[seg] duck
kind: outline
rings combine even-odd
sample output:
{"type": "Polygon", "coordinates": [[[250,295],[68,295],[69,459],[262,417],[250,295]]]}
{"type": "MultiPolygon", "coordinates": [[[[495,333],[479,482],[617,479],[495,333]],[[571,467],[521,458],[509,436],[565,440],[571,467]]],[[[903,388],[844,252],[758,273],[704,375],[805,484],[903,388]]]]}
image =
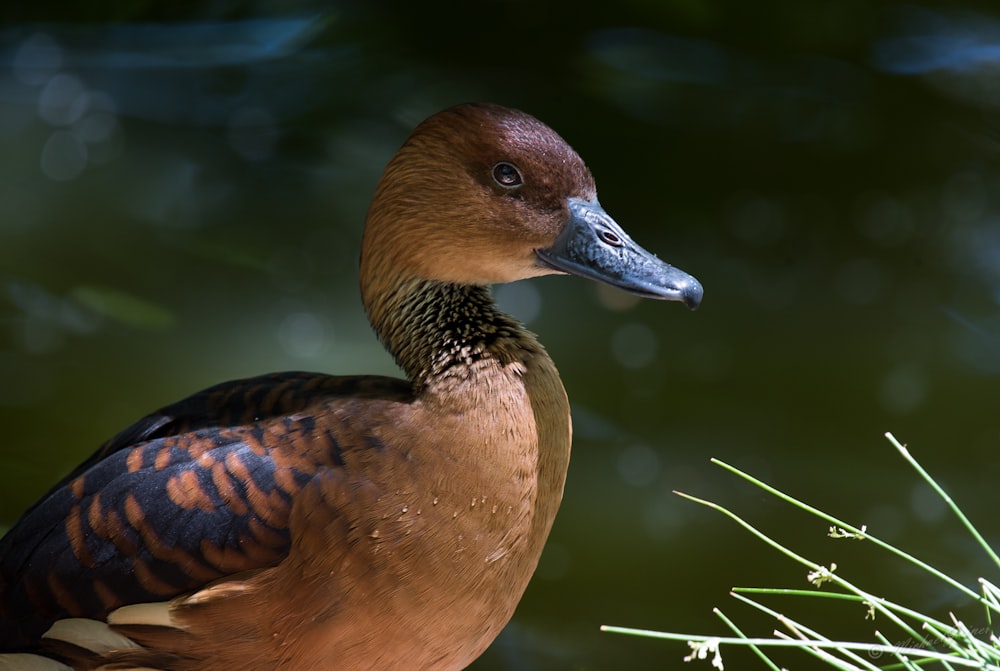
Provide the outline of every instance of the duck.
{"type": "Polygon", "coordinates": [[[538,563],[563,495],[571,449],[571,408],[557,369],[536,336],[495,304],[491,286],[551,274],[577,275],[645,297],[698,307],[704,291],[697,280],[636,244],[599,203],[592,174],[578,154],[551,128],[527,113],[487,102],[450,106],[420,123],[384,168],[365,219],[359,273],[362,302],[373,330],[403,372],[403,377],[284,372],[221,383],[157,410],[118,433],[31,506],[0,541],[0,670],[154,669],[164,671],[455,670],[477,659],[508,623],[538,563]]]}

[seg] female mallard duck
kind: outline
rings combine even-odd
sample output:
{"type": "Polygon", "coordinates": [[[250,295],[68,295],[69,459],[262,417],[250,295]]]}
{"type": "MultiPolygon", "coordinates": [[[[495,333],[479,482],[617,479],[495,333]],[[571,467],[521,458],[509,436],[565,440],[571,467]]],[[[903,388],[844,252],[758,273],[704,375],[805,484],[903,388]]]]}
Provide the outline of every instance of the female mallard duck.
{"type": "Polygon", "coordinates": [[[643,296],[698,305],[703,292],[699,282],[638,247],[599,205],[592,176],[578,155],[552,130],[528,114],[494,105],[470,104],[447,109],[420,124],[385,169],[368,213],[361,254],[360,280],[364,306],[376,332],[407,378],[283,373],[223,383],[153,413],[114,437],[27,511],[0,544],[0,669],[155,669],[179,671],[461,669],[481,654],[509,621],[538,561],[562,496],[571,445],[570,406],[554,364],[534,336],[494,305],[487,285],[555,273],[582,275],[643,296]]]}

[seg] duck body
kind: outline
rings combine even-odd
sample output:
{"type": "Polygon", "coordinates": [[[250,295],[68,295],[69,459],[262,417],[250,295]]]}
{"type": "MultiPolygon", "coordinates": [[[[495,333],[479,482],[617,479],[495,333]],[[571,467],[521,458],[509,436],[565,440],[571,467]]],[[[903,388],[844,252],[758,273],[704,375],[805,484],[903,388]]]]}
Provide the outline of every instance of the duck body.
{"type": "Polygon", "coordinates": [[[487,285],[555,272],[574,272],[642,294],[698,304],[701,285],[638,248],[596,204],[592,178],[580,159],[552,130],[526,114],[491,105],[464,105],[437,114],[420,126],[388,165],[369,211],[361,258],[362,299],[375,330],[407,378],[286,373],[224,383],[155,412],[112,439],[27,511],[0,543],[0,670],[33,668],[38,659],[53,660],[53,669],[140,668],[176,671],[355,669],[462,669],[480,655],[509,620],[538,562],[562,496],[572,443],[569,403],[555,366],[535,337],[493,305],[487,285]]]}

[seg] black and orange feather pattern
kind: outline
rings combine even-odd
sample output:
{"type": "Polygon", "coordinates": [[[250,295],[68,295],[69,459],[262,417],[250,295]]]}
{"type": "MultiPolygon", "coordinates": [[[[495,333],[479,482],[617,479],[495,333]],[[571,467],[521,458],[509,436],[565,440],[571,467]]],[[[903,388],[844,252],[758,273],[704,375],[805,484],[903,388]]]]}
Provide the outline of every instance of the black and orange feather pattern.
{"type": "Polygon", "coordinates": [[[411,396],[410,386],[401,380],[377,377],[336,377],[307,373],[282,373],[219,384],[151,414],[116,435],[39,500],[0,541],[0,649],[28,648],[55,620],[65,617],[100,617],[125,604],[169,599],[231,574],[275,565],[287,554],[290,543],[288,522],[293,496],[320,471],[342,467],[341,442],[322,417],[340,398],[385,398],[404,401],[411,396]]]}

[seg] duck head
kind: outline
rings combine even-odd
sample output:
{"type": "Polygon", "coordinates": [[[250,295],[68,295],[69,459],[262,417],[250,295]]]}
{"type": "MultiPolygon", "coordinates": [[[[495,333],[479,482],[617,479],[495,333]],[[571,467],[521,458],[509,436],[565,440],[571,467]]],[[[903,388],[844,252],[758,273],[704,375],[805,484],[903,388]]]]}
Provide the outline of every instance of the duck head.
{"type": "Polygon", "coordinates": [[[366,306],[371,307],[370,298],[389,285],[415,279],[467,285],[490,285],[558,272],[590,278],[645,297],[682,302],[692,309],[699,305],[704,290],[695,278],[664,262],[637,245],[598,203],[593,176],[577,153],[552,129],[524,112],[489,104],[464,104],[444,110],[420,124],[388,164],[378,186],[368,214],[361,255],[361,284],[366,306]]]}

